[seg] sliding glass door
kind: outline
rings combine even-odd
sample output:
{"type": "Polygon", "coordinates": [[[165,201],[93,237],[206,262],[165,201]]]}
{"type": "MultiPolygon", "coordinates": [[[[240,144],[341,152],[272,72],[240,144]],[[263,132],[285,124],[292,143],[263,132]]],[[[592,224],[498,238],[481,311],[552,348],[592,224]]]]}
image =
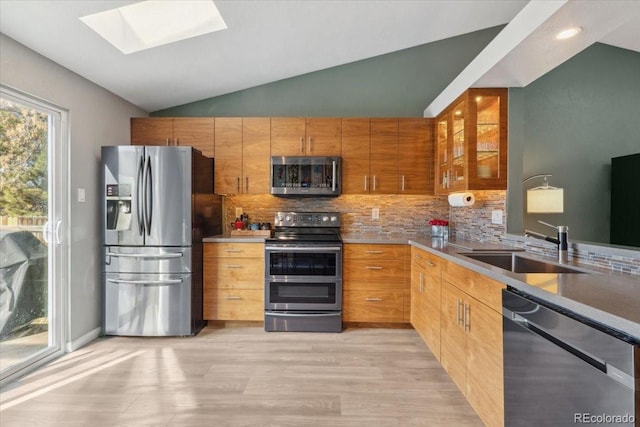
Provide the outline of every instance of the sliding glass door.
{"type": "Polygon", "coordinates": [[[62,353],[64,313],[63,306],[67,270],[66,239],[68,200],[67,177],[68,144],[66,134],[66,112],[39,100],[0,85],[0,328],[0,382],[4,383],[62,353]]]}

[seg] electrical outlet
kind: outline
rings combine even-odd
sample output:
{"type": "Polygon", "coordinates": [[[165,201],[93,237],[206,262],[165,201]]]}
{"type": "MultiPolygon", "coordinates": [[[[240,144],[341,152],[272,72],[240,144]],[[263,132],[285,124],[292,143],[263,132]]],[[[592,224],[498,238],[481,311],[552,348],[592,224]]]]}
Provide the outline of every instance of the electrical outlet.
{"type": "Polygon", "coordinates": [[[379,219],[379,208],[372,208],[371,214],[371,218],[377,220],[379,219]]]}
{"type": "Polygon", "coordinates": [[[503,212],[500,210],[494,210],[492,211],[491,220],[492,224],[503,224],[503,212]]]}
{"type": "Polygon", "coordinates": [[[235,214],[236,218],[239,218],[243,213],[243,208],[241,207],[236,207],[235,210],[235,214]]]}
{"type": "Polygon", "coordinates": [[[82,203],[86,202],[86,189],[84,188],[77,188],[77,198],[78,202],[82,203]]]}

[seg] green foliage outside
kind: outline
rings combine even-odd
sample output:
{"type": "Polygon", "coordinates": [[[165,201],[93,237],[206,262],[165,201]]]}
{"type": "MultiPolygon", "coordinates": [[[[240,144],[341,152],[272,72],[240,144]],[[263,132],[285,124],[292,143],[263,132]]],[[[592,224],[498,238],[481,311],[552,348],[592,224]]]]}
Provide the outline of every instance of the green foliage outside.
{"type": "Polygon", "coordinates": [[[47,193],[48,127],[48,115],[13,103],[5,99],[0,99],[0,216],[47,216],[47,193]]]}

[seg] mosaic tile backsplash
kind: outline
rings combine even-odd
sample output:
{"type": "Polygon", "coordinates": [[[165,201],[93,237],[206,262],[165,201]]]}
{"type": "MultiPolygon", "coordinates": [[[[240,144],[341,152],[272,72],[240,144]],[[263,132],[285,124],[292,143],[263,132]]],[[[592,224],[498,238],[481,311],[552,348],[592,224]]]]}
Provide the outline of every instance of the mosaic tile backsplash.
{"type": "Polygon", "coordinates": [[[448,215],[448,205],[445,198],[426,196],[382,195],[343,195],[336,198],[283,198],[267,195],[237,195],[225,197],[225,205],[226,223],[230,223],[235,217],[235,207],[242,207],[244,213],[248,213],[250,222],[273,222],[276,211],[301,211],[305,212],[320,211],[341,212],[342,229],[349,232],[358,231],[369,233],[389,234],[396,233],[426,233],[429,228],[428,221],[433,218],[441,218],[446,219],[448,215]],[[372,208],[379,208],[379,219],[372,219],[372,208]]]}
{"type": "MultiPolygon", "coordinates": [[[[449,232],[450,238],[505,244],[523,248],[530,252],[545,256],[556,257],[556,248],[552,245],[537,241],[527,242],[512,239],[506,235],[506,191],[473,191],[476,201],[472,207],[450,208],[446,196],[365,195],[345,195],[335,198],[281,198],[269,195],[238,195],[225,197],[225,225],[235,220],[235,207],[242,207],[251,222],[273,222],[276,211],[336,211],[341,213],[342,231],[380,234],[417,233],[430,233],[429,220],[435,218],[446,219],[450,222],[449,232]],[[503,224],[497,225],[491,223],[491,214],[495,209],[503,212],[503,224]],[[372,208],[378,208],[380,213],[379,220],[372,219],[372,208]]],[[[579,245],[569,249],[570,257],[582,263],[632,274],[640,275],[640,251],[628,251],[628,256],[613,255],[607,252],[607,247],[601,251],[580,249],[579,245]]]]}

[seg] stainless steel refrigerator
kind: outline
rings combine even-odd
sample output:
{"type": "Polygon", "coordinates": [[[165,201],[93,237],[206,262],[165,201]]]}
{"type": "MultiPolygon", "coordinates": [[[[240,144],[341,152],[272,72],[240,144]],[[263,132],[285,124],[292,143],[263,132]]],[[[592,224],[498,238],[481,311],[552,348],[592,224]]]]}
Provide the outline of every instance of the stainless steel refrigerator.
{"type": "Polygon", "coordinates": [[[104,265],[103,271],[104,299],[104,334],[109,335],[148,336],[183,336],[197,334],[205,324],[202,313],[202,237],[221,233],[222,221],[222,197],[213,194],[213,160],[190,147],[124,146],[102,147],[103,193],[103,233],[104,265]]]}

